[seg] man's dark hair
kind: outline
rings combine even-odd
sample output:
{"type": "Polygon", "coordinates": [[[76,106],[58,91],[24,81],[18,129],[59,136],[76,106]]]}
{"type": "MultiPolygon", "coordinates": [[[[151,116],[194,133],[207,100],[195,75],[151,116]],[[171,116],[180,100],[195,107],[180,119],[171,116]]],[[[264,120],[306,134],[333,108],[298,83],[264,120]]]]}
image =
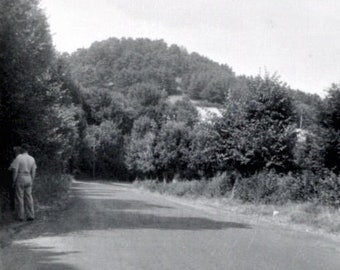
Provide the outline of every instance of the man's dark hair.
{"type": "Polygon", "coordinates": [[[22,151],[21,146],[14,146],[13,149],[13,151],[15,155],[16,156],[21,153],[22,153],[22,151]]]}
{"type": "Polygon", "coordinates": [[[21,145],[21,149],[22,153],[28,152],[30,148],[31,147],[27,144],[25,143],[21,145]]]}

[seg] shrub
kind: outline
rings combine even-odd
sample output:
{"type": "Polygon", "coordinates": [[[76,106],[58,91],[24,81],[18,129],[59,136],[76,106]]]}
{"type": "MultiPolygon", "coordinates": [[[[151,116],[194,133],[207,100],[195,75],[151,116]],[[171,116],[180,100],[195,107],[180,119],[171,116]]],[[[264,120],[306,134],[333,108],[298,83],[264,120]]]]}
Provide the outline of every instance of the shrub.
{"type": "Polygon", "coordinates": [[[205,195],[207,196],[214,197],[225,196],[232,191],[235,183],[239,177],[238,173],[232,172],[224,172],[215,176],[208,181],[207,184],[205,188],[205,195]]]}
{"type": "Polygon", "coordinates": [[[241,179],[237,184],[235,188],[234,196],[244,201],[259,203],[259,202],[263,202],[267,203],[275,200],[275,196],[277,195],[278,185],[278,175],[271,171],[267,172],[265,171],[253,175],[249,177],[241,179]]]}
{"type": "Polygon", "coordinates": [[[167,194],[170,194],[178,196],[182,196],[187,195],[196,196],[203,195],[206,184],[206,181],[202,180],[202,181],[193,180],[195,181],[184,181],[173,183],[167,184],[168,190],[167,194]]]}
{"type": "Polygon", "coordinates": [[[33,185],[33,194],[35,201],[36,205],[50,205],[54,203],[59,202],[64,199],[70,187],[72,180],[72,176],[67,174],[42,174],[36,178],[33,185]]]}
{"type": "Polygon", "coordinates": [[[315,196],[316,191],[315,188],[315,184],[316,180],[315,175],[309,172],[306,172],[301,175],[295,176],[291,174],[283,175],[278,178],[278,193],[277,191],[278,200],[276,201],[283,203],[289,201],[303,202],[306,201],[312,201],[315,196]]]}
{"type": "Polygon", "coordinates": [[[251,176],[243,178],[238,174],[234,172],[225,172],[214,177],[209,180],[179,181],[180,182],[166,184],[149,181],[144,181],[141,185],[152,191],[170,194],[177,196],[189,195],[194,196],[220,197],[229,195],[231,192],[231,197],[247,202],[258,203],[264,203],[283,204],[290,201],[315,203],[321,205],[336,207],[340,207],[340,177],[329,171],[325,171],[321,174],[315,174],[309,171],[305,171],[298,175],[288,174],[279,174],[272,171],[263,171],[251,176]]]}
{"type": "Polygon", "coordinates": [[[340,177],[333,173],[331,171],[329,174],[324,176],[325,177],[320,178],[318,192],[318,198],[321,203],[327,205],[338,207],[340,206],[340,177]]]}

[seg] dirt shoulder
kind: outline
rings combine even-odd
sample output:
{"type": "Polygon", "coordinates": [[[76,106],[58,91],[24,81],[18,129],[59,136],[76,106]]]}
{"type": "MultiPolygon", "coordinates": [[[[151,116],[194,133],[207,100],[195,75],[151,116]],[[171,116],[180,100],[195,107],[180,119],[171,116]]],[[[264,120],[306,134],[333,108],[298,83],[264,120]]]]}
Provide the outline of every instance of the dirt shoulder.
{"type": "Polygon", "coordinates": [[[198,196],[177,196],[150,190],[139,186],[137,190],[144,193],[151,193],[164,199],[180,204],[202,210],[207,212],[226,216],[230,216],[233,220],[237,220],[255,224],[261,223],[262,226],[276,227],[280,229],[299,231],[321,235],[340,243],[340,210],[333,209],[319,206],[309,203],[302,204],[290,203],[281,206],[275,205],[256,204],[244,203],[239,201],[226,198],[210,198],[198,196]]]}
{"type": "Polygon", "coordinates": [[[6,212],[2,214],[2,218],[0,222],[0,249],[9,245],[15,236],[24,231],[28,228],[38,228],[35,230],[39,230],[41,224],[42,224],[48,219],[52,216],[56,216],[62,211],[67,208],[71,200],[69,191],[65,193],[60,195],[57,200],[52,200],[48,203],[41,204],[37,203],[35,206],[35,211],[36,219],[32,222],[24,221],[22,222],[17,220],[14,212],[6,212]]]}

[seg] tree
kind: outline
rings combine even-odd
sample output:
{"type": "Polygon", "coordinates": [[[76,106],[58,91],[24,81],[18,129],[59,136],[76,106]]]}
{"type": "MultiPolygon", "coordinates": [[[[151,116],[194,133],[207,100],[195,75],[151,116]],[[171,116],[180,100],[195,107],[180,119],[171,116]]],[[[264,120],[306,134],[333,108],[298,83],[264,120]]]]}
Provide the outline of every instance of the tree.
{"type": "Polygon", "coordinates": [[[325,141],[327,145],[325,157],[325,166],[330,169],[337,173],[340,173],[340,85],[336,84],[333,84],[328,91],[328,94],[323,103],[320,115],[320,119],[322,127],[326,128],[327,132],[325,135],[325,141]]]}
{"type": "Polygon", "coordinates": [[[34,145],[39,147],[35,150],[39,157],[40,163],[39,165],[44,168],[48,168],[50,172],[54,170],[58,172],[76,169],[69,163],[73,160],[77,160],[79,143],[80,143],[79,132],[79,123],[83,113],[81,108],[73,105],[67,106],[60,104],[56,104],[50,108],[48,115],[47,113],[44,120],[45,126],[44,124],[45,129],[43,133],[39,135],[39,140],[43,141],[43,144],[34,145]],[[54,158],[50,158],[52,154],[54,158]]]}
{"type": "Polygon", "coordinates": [[[328,136],[328,130],[319,126],[314,126],[313,130],[310,128],[307,130],[300,130],[301,134],[300,133],[294,150],[295,158],[298,167],[303,171],[309,171],[317,175],[322,174],[325,168],[325,163],[326,151],[328,144],[326,139],[328,136]]]}
{"type": "Polygon", "coordinates": [[[73,105],[73,101],[62,77],[62,68],[58,69],[58,60],[54,51],[48,25],[45,15],[39,7],[37,0],[5,0],[0,2],[0,87],[0,142],[2,165],[7,166],[10,148],[25,141],[34,146],[32,150],[33,154],[37,153],[37,160],[39,164],[48,164],[44,161],[48,160],[52,163],[58,163],[61,170],[68,162],[59,162],[61,157],[65,157],[73,151],[67,144],[73,145],[77,137],[77,123],[80,113],[73,105]]]}
{"type": "Polygon", "coordinates": [[[130,138],[126,148],[125,162],[127,166],[131,173],[136,175],[140,177],[149,176],[149,177],[155,175],[155,165],[154,148],[156,139],[157,129],[157,125],[155,121],[146,116],[142,116],[135,121],[132,129],[130,138]]]}
{"type": "Polygon", "coordinates": [[[218,143],[217,152],[220,158],[221,169],[227,169],[234,168],[245,174],[251,174],[264,169],[274,169],[278,171],[288,171],[294,169],[294,160],[293,151],[296,139],[296,134],[294,124],[294,110],[292,101],[285,90],[285,86],[275,78],[271,77],[257,77],[250,80],[248,85],[249,89],[249,95],[245,96],[239,101],[228,100],[226,109],[223,117],[215,122],[215,128],[218,134],[216,138],[218,143]]]}
{"type": "Polygon", "coordinates": [[[169,121],[164,124],[160,130],[156,140],[155,151],[155,162],[157,170],[163,172],[163,176],[165,181],[171,181],[174,177],[176,173],[184,176],[188,162],[189,146],[189,135],[190,129],[181,122],[169,121]]]}
{"type": "Polygon", "coordinates": [[[198,122],[199,118],[197,109],[189,99],[185,99],[177,101],[173,105],[169,106],[168,112],[164,112],[164,113],[170,121],[171,120],[184,123],[187,127],[192,127],[198,122]]]}
{"type": "Polygon", "coordinates": [[[112,105],[113,99],[113,92],[105,88],[92,88],[90,89],[83,89],[83,94],[84,100],[89,108],[90,112],[89,118],[88,119],[90,123],[93,121],[93,124],[99,124],[102,122],[111,118],[112,105]]]}
{"type": "Polygon", "coordinates": [[[51,38],[46,18],[38,6],[38,1],[20,0],[5,0],[0,2],[0,79],[0,106],[1,110],[0,117],[0,139],[1,159],[6,159],[1,162],[5,167],[8,161],[5,157],[11,157],[8,153],[12,146],[19,143],[24,140],[30,142],[32,138],[32,130],[35,130],[37,134],[43,118],[47,109],[54,100],[54,88],[48,88],[50,77],[48,73],[50,67],[53,60],[54,55],[51,38]]]}
{"type": "Polygon", "coordinates": [[[194,126],[190,133],[190,138],[189,154],[188,165],[189,173],[191,173],[191,177],[211,177],[215,175],[218,171],[220,167],[218,155],[218,148],[217,133],[212,122],[200,122],[194,126]]]}
{"type": "MultiPolygon", "coordinates": [[[[118,177],[120,173],[124,172],[123,161],[123,149],[122,145],[123,141],[123,137],[120,130],[114,122],[108,120],[103,122],[99,126],[95,125],[88,126],[86,130],[86,134],[83,141],[85,148],[83,152],[83,165],[83,169],[88,170],[87,168],[91,168],[92,177],[95,179],[98,175],[103,176],[113,176],[118,177]]],[[[125,175],[121,175],[122,178],[125,175]]]]}
{"type": "Polygon", "coordinates": [[[136,106],[138,111],[142,111],[145,107],[157,105],[162,98],[162,92],[161,88],[157,84],[149,83],[140,83],[133,85],[129,88],[128,97],[136,106]]]}

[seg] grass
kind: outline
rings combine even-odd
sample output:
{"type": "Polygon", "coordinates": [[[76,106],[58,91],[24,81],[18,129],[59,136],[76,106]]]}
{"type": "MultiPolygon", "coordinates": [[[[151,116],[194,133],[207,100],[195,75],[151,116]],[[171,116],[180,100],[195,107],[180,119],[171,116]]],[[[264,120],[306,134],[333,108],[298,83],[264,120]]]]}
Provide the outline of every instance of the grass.
{"type": "MultiPolygon", "coordinates": [[[[33,186],[33,196],[35,208],[37,216],[43,217],[46,215],[47,211],[51,212],[51,208],[55,209],[59,209],[67,204],[68,200],[68,194],[71,184],[72,180],[72,176],[65,174],[45,174],[41,173],[35,180],[33,186]]],[[[6,211],[8,212],[0,213],[0,248],[9,244],[13,236],[21,227],[18,227],[15,223],[15,217],[14,213],[6,211]],[[17,226],[15,230],[13,230],[13,226],[17,226]]]]}
{"type": "Polygon", "coordinates": [[[36,208],[41,208],[50,207],[56,205],[60,205],[64,203],[68,196],[68,192],[72,181],[72,176],[67,174],[41,174],[34,180],[33,191],[33,195],[35,202],[36,208]]]}
{"type": "Polygon", "coordinates": [[[325,206],[321,206],[317,204],[313,203],[306,203],[304,204],[300,204],[295,206],[295,208],[291,212],[289,216],[291,221],[297,224],[304,224],[311,227],[321,229],[327,232],[334,233],[340,233],[340,210],[333,208],[325,206]]]}
{"type": "MultiPolygon", "coordinates": [[[[33,195],[35,210],[38,216],[43,216],[45,215],[44,211],[50,211],[51,208],[58,209],[62,207],[67,204],[69,191],[71,184],[72,180],[72,176],[65,174],[47,174],[41,173],[36,178],[33,185],[33,195]]],[[[0,231],[4,234],[1,229],[9,227],[7,226],[15,221],[15,213],[8,211],[0,213],[0,231]]],[[[1,234],[0,239],[1,240],[1,234]]],[[[1,247],[1,241],[0,242],[1,247]]]]}
{"type": "Polygon", "coordinates": [[[329,206],[321,205],[316,202],[307,202],[303,203],[289,202],[278,204],[251,203],[242,201],[234,198],[232,192],[222,185],[221,177],[217,177],[210,181],[182,181],[166,184],[153,181],[140,181],[134,182],[135,186],[149,191],[183,198],[220,208],[236,214],[243,215],[250,217],[258,217],[270,222],[295,226],[302,226],[309,230],[316,230],[329,233],[340,234],[340,209],[329,206]]]}

